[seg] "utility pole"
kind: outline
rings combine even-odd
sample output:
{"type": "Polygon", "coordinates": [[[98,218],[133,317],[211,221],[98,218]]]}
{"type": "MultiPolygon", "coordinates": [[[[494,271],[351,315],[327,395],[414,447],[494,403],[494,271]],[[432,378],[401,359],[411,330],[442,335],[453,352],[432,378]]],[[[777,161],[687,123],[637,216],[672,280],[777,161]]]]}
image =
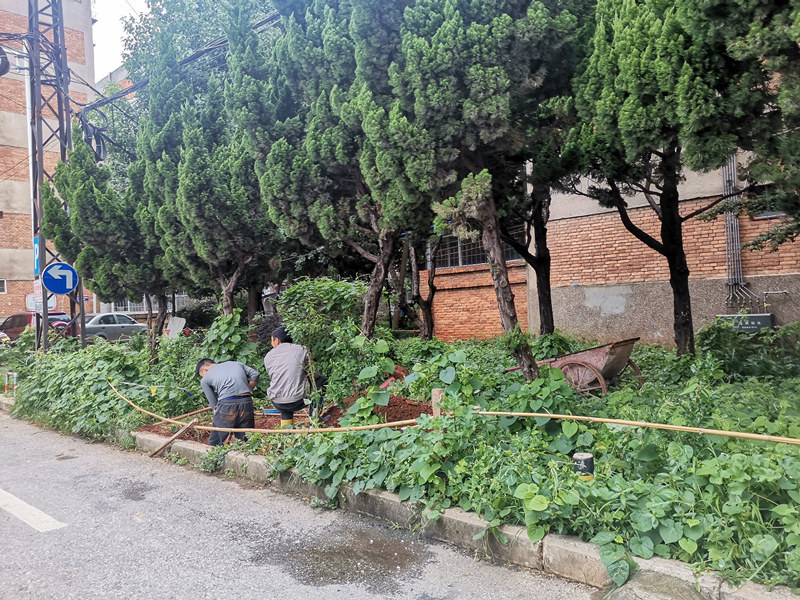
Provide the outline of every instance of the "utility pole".
{"type": "MultiPolygon", "coordinates": [[[[45,161],[45,147],[57,145],[57,150],[61,161],[67,161],[67,152],[71,147],[69,92],[70,75],[67,61],[62,0],[28,0],[28,32],[26,38],[28,61],[28,102],[32,227],[35,252],[38,245],[38,255],[34,257],[34,285],[37,299],[41,297],[41,313],[37,312],[36,325],[36,347],[46,351],[48,347],[48,300],[52,295],[43,284],[42,274],[48,265],[59,260],[59,256],[48,248],[42,230],[43,211],[42,188],[53,181],[55,165],[45,161]]],[[[85,326],[82,279],[70,296],[71,335],[76,333],[76,316],[80,318],[82,342],[85,346],[84,333],[85,326]]]]}

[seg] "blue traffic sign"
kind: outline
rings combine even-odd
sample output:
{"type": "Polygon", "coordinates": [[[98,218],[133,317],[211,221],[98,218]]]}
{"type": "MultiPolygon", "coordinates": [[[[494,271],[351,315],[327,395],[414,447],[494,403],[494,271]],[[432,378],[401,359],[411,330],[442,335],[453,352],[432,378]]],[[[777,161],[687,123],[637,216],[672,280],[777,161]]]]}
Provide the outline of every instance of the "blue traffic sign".
{"type": "Polygon", "coordinates": [[[43,270],[42,277],[42,282],[45,288],[52,293],[57,294],[67,294],[73,291],[77,287],[78,281],[78,275],[74,268],[64,263],[52,263],[43,270]]]}
{"type": "Polygon", "coordinates": [[[40,266],[39,262],[40,254],[40,245],[39,236],[35,236],[33,239],[34,264],[34,275],[40,275],[40,266]]]}

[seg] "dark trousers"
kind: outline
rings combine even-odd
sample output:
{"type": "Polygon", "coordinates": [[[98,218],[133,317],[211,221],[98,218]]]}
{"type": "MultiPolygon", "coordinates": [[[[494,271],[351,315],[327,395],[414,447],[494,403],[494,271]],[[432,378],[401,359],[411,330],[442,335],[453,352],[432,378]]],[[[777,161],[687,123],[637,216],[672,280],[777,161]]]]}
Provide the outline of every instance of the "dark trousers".
{"type": "MultiPolygon", "coordinates": [[[[248,428],[254,428],[254,409],[251,397],[246,399],[241,398],[233,400],[221,400],[218,404],[212,420],[212,426],[216,427],[233,429],[248,428]]],[[[222,445],[229,435],[229,432],[216,431],[212,431],[209,440],[209,445],[214,446],[222,445]]],[[[243,441],[247,439],[246,432],[233,432],[236,438],[243,441]]]]}
{"type": "Polygon", "coordinates": [[[277,403],[273,402],[273,406],[281,413],[281,420],[293,420],[294,412],[301,410],[306,406],[304,398],[294,402],[285,404],[283,403],[277,403]]]}

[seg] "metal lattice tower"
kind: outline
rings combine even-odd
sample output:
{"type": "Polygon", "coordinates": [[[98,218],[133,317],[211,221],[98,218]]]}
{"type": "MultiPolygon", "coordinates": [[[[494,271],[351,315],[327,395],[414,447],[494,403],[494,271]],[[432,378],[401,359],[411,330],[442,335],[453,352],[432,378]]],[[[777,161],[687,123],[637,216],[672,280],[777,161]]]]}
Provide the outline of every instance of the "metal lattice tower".
{"type": "MultiPolygon", "coordinates": [[[[50,295],[42,284],[42,274],[47,265],[59,261],[59,255],[48,248],[42,232],[43,205],[41,192],[44,186],[53,182],[55,164],[48,164],[45,158],[45,146],[57,146],[60,160],[65,162],[71,145],[69,90],[70,77],[67,60],[63,13],[61,0],[28,0],[28,30],[26,38],[29,65],[28,98],[30,110],[29,119],[29,146],[31,157],[30,166],[33,238],[38,241],[38,268],[35,274],[35,287],[41,290],[42,302],[41,317],[37,315],[36,347],[46,351],[48,346],[48,302],[50,295]]],[[[76,316],[80,317],[83,332],[84,318],[82,281],[70,295],[71,330],[74,336],[76,316]]]]}

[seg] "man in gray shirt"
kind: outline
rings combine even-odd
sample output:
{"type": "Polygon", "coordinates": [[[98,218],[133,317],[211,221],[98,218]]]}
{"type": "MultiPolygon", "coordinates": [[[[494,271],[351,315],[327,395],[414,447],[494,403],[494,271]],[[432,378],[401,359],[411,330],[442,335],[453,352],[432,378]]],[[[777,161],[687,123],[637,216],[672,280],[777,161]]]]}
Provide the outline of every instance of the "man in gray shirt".
{"type": "MultiPolygon", "coordinates": [[[[212,426],[231,429],[254,428],[254,409],[252,399],[252,392],[259,378],[259,373],[254,369],[240,362],[228,361],[218,364],[207,357],[199,361],[196,366],[196,374],[201,377],[201,386],[213,411],[212,426]]],[[[213,446],[222,445],[230,433],[226,432],[212,431],[208,443],[213,446]]],[[[246,432],[233,432],[237,439],[246,440],[246,432]]]]}
{"type": "Polygon", "coordinates": [[[281,414],[281,427],[291,427],[293,423],[293,413],[305,407],[307,373],[306,366],[308,359],[308,352],[304,346],[292,343],[292,339],[285,326],[277,327],[272,333],[271,342],[273,349],[267,353],[264,359],[264,364],[270,379],[270,385],[267,391],[268,397],[281,414]]]}

